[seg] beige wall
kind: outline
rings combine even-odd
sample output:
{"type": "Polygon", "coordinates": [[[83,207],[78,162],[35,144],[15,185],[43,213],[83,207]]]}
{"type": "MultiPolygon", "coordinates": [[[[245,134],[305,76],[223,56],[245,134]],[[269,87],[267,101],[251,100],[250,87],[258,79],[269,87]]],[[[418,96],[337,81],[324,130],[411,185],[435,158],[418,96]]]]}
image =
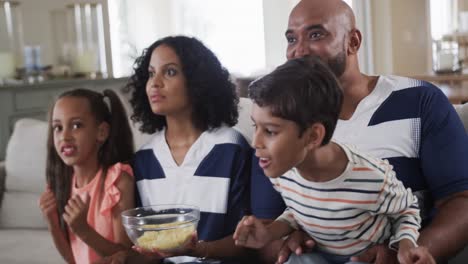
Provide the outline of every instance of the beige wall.
{"type": "Polygon", "coordinates": [[[378,1],[372,1],[372,16],[373,30],[374,52],[374,67],[376,74],[387,74],[410,75],[425,73],[430,69],[431,63],[429,59],[431,45],[430,40],[429,26],[430,20],[427,15],[427,0],[380,0],[378,1]]]}
{"type": "Polygon", "coordinates": [[[430,21],[427,17],[426,12],[426,0],[392,0],[392,29],[393,61],[393,70],[395,74],[403,74],[401,75],[424,73],[427,71],[428,60],[427,55],[427,50],[430,46],[428,42],[428,35],[427,26],[430,21]]]}

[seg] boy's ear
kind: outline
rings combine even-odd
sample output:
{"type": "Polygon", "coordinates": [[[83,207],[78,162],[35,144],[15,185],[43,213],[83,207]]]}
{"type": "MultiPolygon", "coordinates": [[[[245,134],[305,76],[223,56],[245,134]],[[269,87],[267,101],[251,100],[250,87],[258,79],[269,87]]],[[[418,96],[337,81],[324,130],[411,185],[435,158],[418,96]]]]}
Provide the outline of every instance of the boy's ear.
{"type": "Polygon", "coordinates": [[[321,146],[322,143],[325,136],[325,132],[326,130],[323,124],[321,123],[314,123],[306,129],[305,133],[306,139],[306,144],[308,149],[310,150],[315,149],[321,146]]]}
{"type": "Polygon", "coordinates": [[[101,123],[98,127],[98,141],[102,142],[103,144],[106,141],[109,136],[110,126],[107,122],[101,122],[101,123]]]}

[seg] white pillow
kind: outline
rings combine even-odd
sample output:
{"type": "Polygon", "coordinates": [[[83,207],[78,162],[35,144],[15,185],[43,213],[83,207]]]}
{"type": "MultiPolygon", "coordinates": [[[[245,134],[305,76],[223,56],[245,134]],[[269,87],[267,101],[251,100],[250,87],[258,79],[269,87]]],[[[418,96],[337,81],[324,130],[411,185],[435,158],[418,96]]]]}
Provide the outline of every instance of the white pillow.
{"type": "Polygon", "coordinates": [[[7,146],[5,163],[6,169],[6,182],[5,186],[7,191],[23,191],[41,194],[45,189],[46,183],[45,171],[46,163],[47,126],[47,122],[38,120],[25,118],[17,121],[7,146]]]}
{"type": "Polygon", "coordinates": [[[468,132],[468,103],[466,103],[462,105],[454,105],[455,108],[462,121],[466,131],[468,132]]]}
{"type": "Polygon", "coordinates": [[[132,132],[135,147],[135,151],[139,150],[142,145],[146,143],[152,138],[152,134],[147,134],[140,132],[138,128],[140,124],[135,124],[130,118],[133,112],[133,110],[129,101],[130,96],[129,94],[125,94],[121,91],[120,87],[119,89],[114,89],[115,93],[116,92],[120,99],[126,111],[128,119],[132,132]]]}
{"type": "Polygon", "coordinates": [[[25,192],[6,191],[3,196],[3,201],[0,210],[0,228],[48,228],[39,207],[38,202],[40,194],[25,192]]]}
{"type": "Polygon", "coordinates": [[[253,103],[252,103],[251,99],[247,98],[241,97],[239,103],[239,110],[238,108],[239,114],[238,122],[234,127],[234,128],[241,132],[250,144],[253,137],[254,130],[253,123],[251,119],[251,111],[253,103]]]}

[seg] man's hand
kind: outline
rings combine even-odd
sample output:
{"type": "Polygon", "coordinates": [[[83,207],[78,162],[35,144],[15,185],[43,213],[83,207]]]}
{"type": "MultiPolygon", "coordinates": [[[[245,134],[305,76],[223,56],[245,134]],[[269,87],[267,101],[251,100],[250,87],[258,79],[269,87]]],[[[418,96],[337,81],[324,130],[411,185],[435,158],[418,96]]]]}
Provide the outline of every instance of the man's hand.
{"type": "Polygon", "coordinates": [[[253,216],[244,216],[238,224],[236,229],[233,235],[233,240],[234,238],[236,246],[241,246],[258,249],[261,248],[271,241],[271,237],[266,226],[262,222],[262,221],[253,216]]]}
{"type": "Polygon", "coordinates": [[[358,256],[352,257],[351,260],[352,261],[371,263],[378,264],[398,264],[398,260],[397,257],[396,252],[390,249],[386,246],[381,244],[377,245],[376,245],[364,252],[358,256]]]}
{"type": "Polygon", "coordinates": [[[288,259],[291,253],[293,252],[297,255],[301,255],[301,254],[310,250],[315,247],[315,241],[311,238],[304,231],[297,230],[292,233],[289,236],[285,241],[278,254],[278,258],[276,263],[281,264],[285,263],[288,259]]]}
{"type": "Polygon", "coordinates": [[[49,224],[53,224],[57,222],[58,220],[57,205],[54,193],[48,188],[47,188],[45,192],[41,194],[39,201],[39,206],[43,215],[45,219],[49,224]]]}
{"type": "Polygon", "coordinates": [[[84,201],[77,195],[69,199],[68,203],[65,207],[65,211],[63,215],[64,220],[73,232],[77,235],[81,237],[89,231],[90,227],[87,222],[87,217],[89,206],[90,198],[88,194],[84,201]]]}

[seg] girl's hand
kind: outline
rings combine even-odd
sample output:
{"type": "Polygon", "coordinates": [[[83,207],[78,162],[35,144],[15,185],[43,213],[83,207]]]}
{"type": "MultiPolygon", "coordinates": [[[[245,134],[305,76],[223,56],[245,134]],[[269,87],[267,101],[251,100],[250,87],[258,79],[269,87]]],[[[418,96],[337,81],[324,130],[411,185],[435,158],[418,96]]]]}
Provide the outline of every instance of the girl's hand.
{"type": "Polygon", "coordinates": [[[271,238],[266,227],[260,220],[253,216],[244,216],[240,222],[239,222],[235,231],[233,237],[237,246],[242,246],[252,248],[257,248],[255,249],[261,248],[271,241],[271,238]]]}
{"type": "Polygon", "coordinates": [[[63,215],[64,220],[73,232],[80,237],[85,235],[90,229],[90,228],[87,222],[87,216],[89,207],[89,203],[90,199],[88,194],[87,196],[86,194],[85,201],[81,200],[81,199],[77,194],[75,196],[69,199],[68,203],[65,207],[65,211],[63,215]]]}
{"type": "Polygon", "coordinates": [[[47,188],[45,192],[41,194],[39,201],[39,206],[44,217],[49,224],[56,223],[58,220],[57,205],[54,193],[48,188],[47,188]]]}

